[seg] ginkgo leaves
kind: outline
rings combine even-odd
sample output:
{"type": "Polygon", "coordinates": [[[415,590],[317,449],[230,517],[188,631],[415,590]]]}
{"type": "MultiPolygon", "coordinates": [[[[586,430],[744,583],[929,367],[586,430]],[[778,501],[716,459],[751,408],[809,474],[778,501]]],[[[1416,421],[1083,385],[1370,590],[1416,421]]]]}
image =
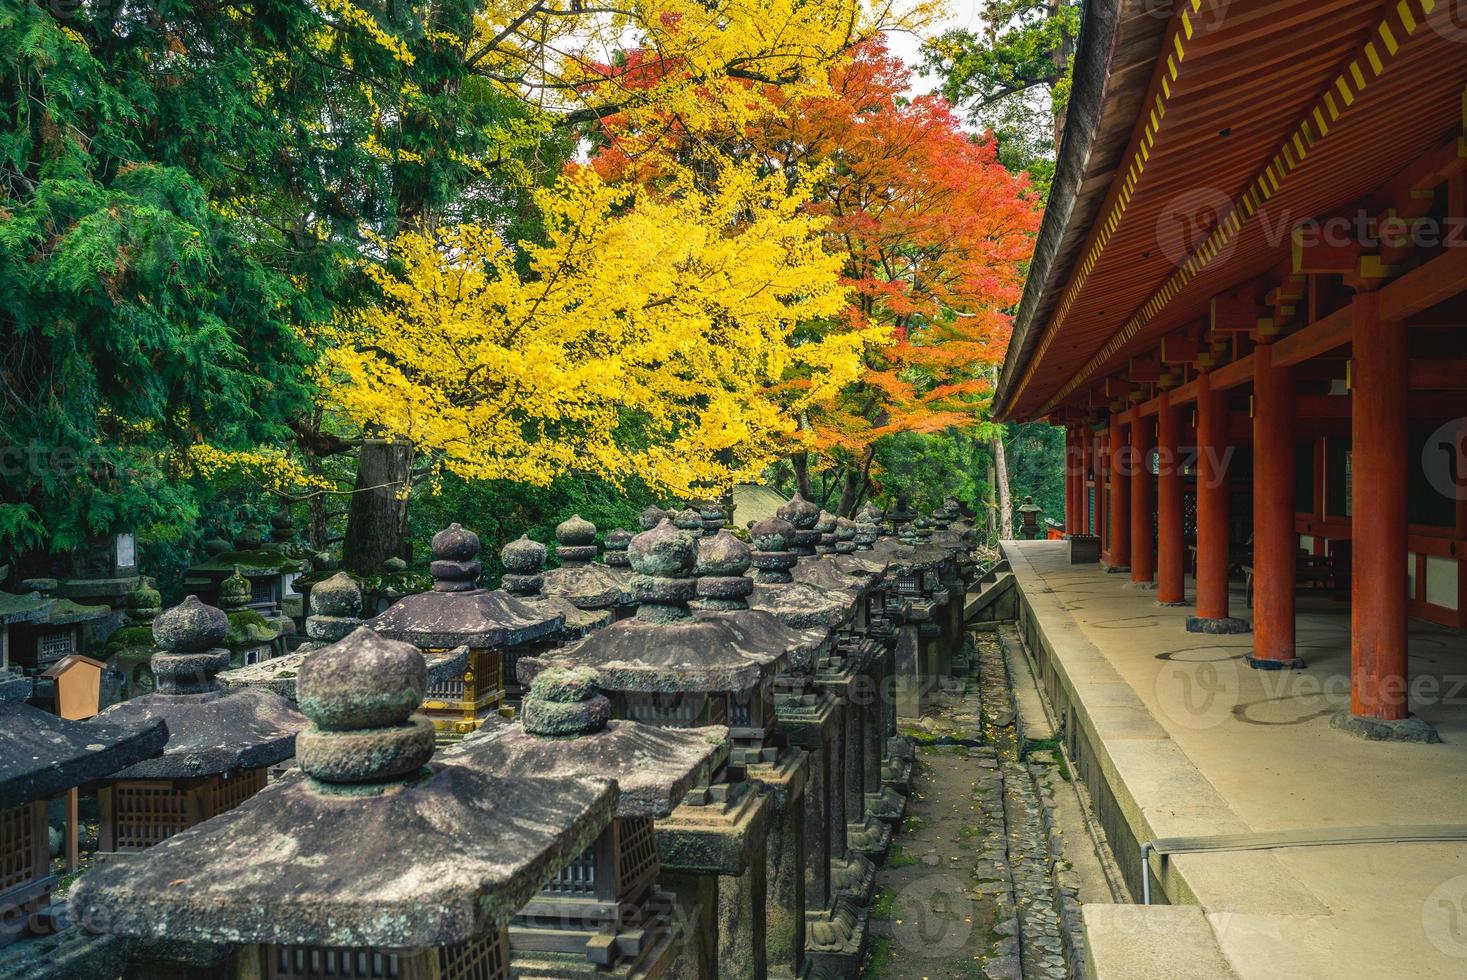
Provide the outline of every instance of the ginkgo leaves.
{"type": "Polygon", "coordinates": [[[544,243],[521,245],[529,271],[518,272],[515,250],[493,230],[470,224],[399,236],[388,244],[390,261],[368,267],[383,301],[340,323],[321,378],[329,398],[353,419],[442,455],[446,467],[468,478],[517,480],[542,485],[565,472],[587,472],[616,480],[634,472],[656,487],[684,495],[750,475],[775,457],[791,419],[762,396],[767,386],[797,364],[814,379],[805,398],[826,398],[858,376],[863,349],[849,337],[797,346],[788,342],[796,322],[833,316],[847,303],[839,282],[840,259],[821,246],[826,219],[807,212],[809,184],[728,162],[709,184],[660,190],[607,185],[590,169],[576,169],[536,196],[547,227],[544,243]]]}

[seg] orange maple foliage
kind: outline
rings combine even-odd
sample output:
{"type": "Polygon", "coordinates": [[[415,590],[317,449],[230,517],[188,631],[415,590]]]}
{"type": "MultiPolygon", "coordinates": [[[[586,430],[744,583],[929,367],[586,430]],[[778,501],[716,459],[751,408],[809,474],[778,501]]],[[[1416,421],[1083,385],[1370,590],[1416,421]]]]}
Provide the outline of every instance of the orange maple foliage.
{"type": "MultiPolygon", "coordinates": [[[[1024,174],[1012,174],[998,162],[994,140],[966,133],[948,104],[939,96],[907,97],[911,71],[877,39],[858,44],[831,70],[829,95],[790,97],[772,86],[758,92],[772,109],[740,133],[691,134],[675,116],[635,128],[616,118],[603,121],[606,144],[592,162],[604,179],[655,182],[666,178],[668,158],[695,159],[708,147],[737,156],[752,156],[791,175],[812,170],[821,175],[810,209],[829,218],[826,246],[842,255],[851,302],[841,318],[802,325],[792,339],[795,344],[836,333],[876,334],[882,341],[865,346],[865,374],[836,397],[801,410],[798,452],[814,452],[823,467],[844,470],[843,513],[870,475],[875,443],[890,434],[976,427],[1011,331],[1009,311],[1017,302],[1041,213],[1024,174]]],[[[796,373],[769,390],[770,399],[789,405],[809,382],[796,373]]]]}
{"type": "Polygon", "coordinates": [[[749,136],[757,148],[783,167],[828,166],[814,209],[830,217],[829,239],[846,257],[845,276],[853,295],[852,305],[841,322],[811,326],[819,330],[863,329],[879,323],[890,329],[890,344],[868,351],[866,377],[807,418],[807,446],[818,453],[843,455],[864,466],[877,439],[898,432],[925,432],[976,425],[994,365],[1001,360],[1011,331],[1008,309],[1019,301],[1024,267],[1041,217],[1024,175],[1012,175],[997,161],[995,142],[966,134],[948,104],[937,95],[905,99],[911,72],[878,42],[866,42],[831,75],[835,97],[800,101],[749,136]]]}

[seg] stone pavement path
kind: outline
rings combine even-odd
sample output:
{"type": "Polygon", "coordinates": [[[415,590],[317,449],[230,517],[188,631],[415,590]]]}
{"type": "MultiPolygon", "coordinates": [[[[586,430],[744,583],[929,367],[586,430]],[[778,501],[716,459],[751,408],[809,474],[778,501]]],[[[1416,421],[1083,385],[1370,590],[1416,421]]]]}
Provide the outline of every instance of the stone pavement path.
{"type": "Polygon", "coordinates": [[[1054,866],[1043,816],[1042,794],[1027,762],[1020,762],[1012,730],[1012,700],[996,643],[991,635],[978,635],[974,658],[980,677],[955,679],[950,691],[938,696],[938,709],[908,733],[919,741],[913,794],[906,821],[877,880],[878,892],[871,918],[873,951],[862,977],[869,980],[1067,980],[1071,977],[1052,881],[1054,866]]]}

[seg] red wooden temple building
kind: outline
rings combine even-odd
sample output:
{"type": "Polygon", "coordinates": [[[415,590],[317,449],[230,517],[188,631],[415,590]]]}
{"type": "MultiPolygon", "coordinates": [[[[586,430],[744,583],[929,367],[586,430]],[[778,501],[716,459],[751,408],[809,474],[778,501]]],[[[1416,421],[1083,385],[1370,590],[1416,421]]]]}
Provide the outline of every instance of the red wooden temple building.
{"type": "Polygon", "coordinates": [[[994,407],[1001,418],[1065,425],[1069,460],[1065,523],[1070,536],[1098,535],[1102,562],[1138,583],[1154,583],[1159,602],[1195,604],[1186,628],[1200,632],[1246,631],[1236,605],[1251,601],[1252,668],[1297,669],[1295,594],[1305,586],[1336,590],[1351,606],[1351,700],[1345,727],[1379,738],[1432,738],[1429,727],[1410,718],[1406,648],[1408,616],[1467,629],[1467,198],[1467,20],[1444,0],[1343,0],[1325,5],[1301,0],[1181,0],[1171,3],[1090,3],[1057,175],[994,407]]]}

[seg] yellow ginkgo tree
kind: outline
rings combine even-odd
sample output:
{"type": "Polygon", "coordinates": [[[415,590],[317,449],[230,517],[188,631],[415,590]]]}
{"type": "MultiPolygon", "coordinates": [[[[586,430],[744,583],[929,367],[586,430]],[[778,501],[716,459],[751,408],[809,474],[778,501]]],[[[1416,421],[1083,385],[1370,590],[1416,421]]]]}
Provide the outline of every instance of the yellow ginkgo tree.
{"type": "Polygon", "coordinates": [[[815,379],[805,397],[826,398],[859,375],[865,337],[840,336],[830,342],[791,347],[789,338],[797,321],[833,316],[848,302],[839,279],[841,261],[822,245],[825,219],[804,210],[808,186],[726,161],[714,178],[649,188],[608,185],[590,168],[575,168],[537,196],[547,229],[543,243],[509,243],[491,228],[463,224],[401,235],[386,244],[387,260],[367,267],[383,299],[341,321],[324,361],[322,383],[329,401],[357,425],[409,443],[465,478],[515,480],[543,486],[564,473],[588,473],[616,481],[635,473],[655,488],[681,495],[720,488],[761,468],[781,453],[791,417],[774,410],[761,393],[797,362],[815,379]]]}

